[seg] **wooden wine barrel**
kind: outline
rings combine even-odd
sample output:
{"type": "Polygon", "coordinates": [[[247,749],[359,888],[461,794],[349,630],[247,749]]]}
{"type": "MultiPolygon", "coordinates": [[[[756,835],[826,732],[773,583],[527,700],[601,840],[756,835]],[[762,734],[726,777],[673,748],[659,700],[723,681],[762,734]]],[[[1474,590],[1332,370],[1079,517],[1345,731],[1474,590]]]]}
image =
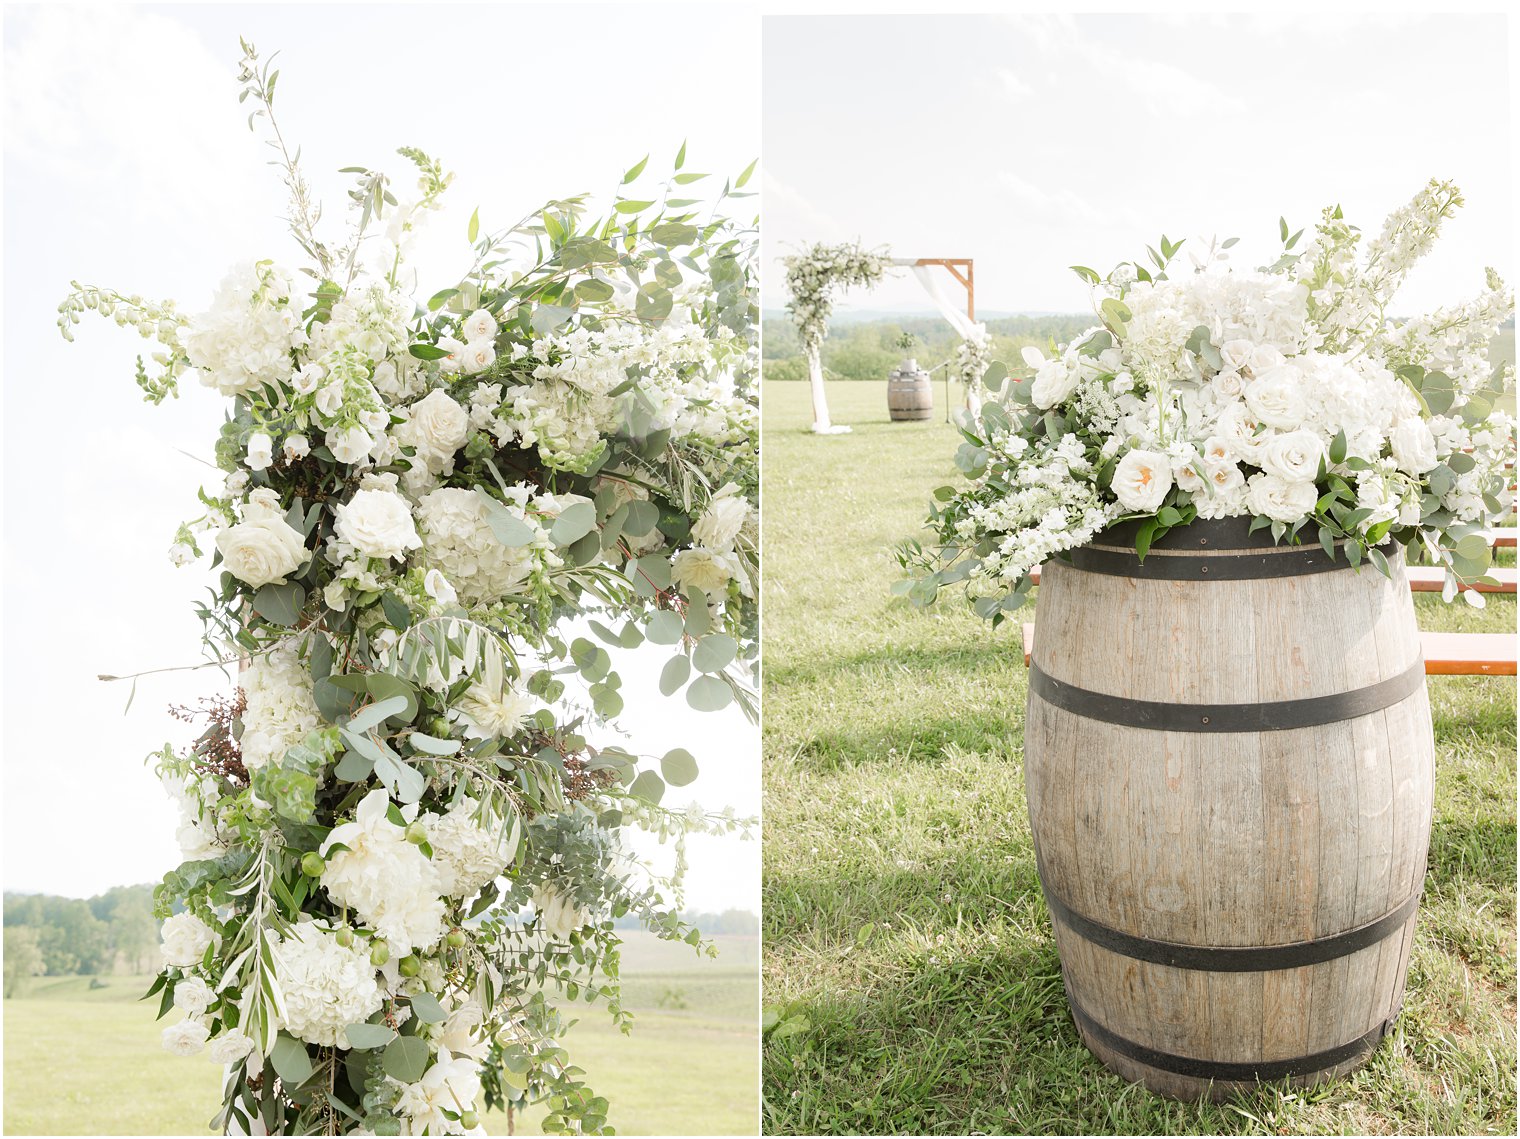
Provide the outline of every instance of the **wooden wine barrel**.
{"type": "Polygon", "coordinates": [[[1133,549],[1133,526],[1116,528],[1045,568],[1039,593],[1025,736],[1028,800],[1041,882],[1050,909],[1070,1007],[1085,1044],[1111,1069],[1168,1097],[1217,1099],[1260,1080],[1312,1084],[1362,1064],[1399,1015],[1428,847],[1433,795],[1433,736],[1418,633],[1401,557],[1392,557],[1392,582],[1368,565],[1359,572],[1315,547],[1274,546],[1241,518],[1191,524],[1167,535],[1140,565],[1133,549]]]}
{"type": "Polygon", "coordinates": [[[918,368],[916,360],[908,359],[888,375],[888,405],[890,420],[895,421],[914,421],[931,419],[933,411],[933,398],[929,374],[918,368]]]}

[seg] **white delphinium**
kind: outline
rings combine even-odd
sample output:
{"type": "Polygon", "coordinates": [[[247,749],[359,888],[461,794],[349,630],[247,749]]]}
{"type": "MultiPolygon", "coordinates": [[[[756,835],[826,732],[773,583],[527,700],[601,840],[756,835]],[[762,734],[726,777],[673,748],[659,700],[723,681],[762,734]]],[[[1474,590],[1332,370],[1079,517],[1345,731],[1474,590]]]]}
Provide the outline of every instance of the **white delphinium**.
{"type": "Polygon", "coordinates": [[[347,947],[339,944],[334,934],[313,921],[298,924],[273,948],[275,971],[284,1005],[283,1027],[294,1036],[309,1043],[333,1047],[344,1042],[343,1029],[350,1024],[365,1022],[384,1002],[366,944],[357,938],[347,947]]]}
{"type": "Polygon", "coordinates": [[[444,911],[439,875],[425,854],[415,845],[407,841],[405,829],[388,819],[389,797],[384,788],[376,788],[360,802],[353,821],[336,826],[323,841],[319,851],[327,860],[320,879],[335,903],[350,906],[399,953],[432,946],[442,936],[444,911]],[[328,854],[334,846],[346,847],[328,854]]]}
{"type": "Polygon", "coordinates": [[[240,742],[244,766],[253,771],[271,762],[278,762],[286,752],[323,722],[315,701],[310,669],[298,654],[298,637],[288,637],[267,651],[251,657],[239,680],[247,704],[241,718],[243,730],[240,742]]]}

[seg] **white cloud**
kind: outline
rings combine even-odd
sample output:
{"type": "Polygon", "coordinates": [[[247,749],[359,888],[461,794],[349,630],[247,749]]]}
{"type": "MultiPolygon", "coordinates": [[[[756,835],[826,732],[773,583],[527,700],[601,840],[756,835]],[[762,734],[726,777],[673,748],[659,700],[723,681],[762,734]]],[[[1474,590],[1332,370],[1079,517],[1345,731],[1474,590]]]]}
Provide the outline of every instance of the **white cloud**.
{"type": "Polygon", "coordinates": [[[1020,101],[1033,94],[1033,88],[1010,69],[1000,68],[997,73],[1004,94],[1015,101],[1020,101]]]}

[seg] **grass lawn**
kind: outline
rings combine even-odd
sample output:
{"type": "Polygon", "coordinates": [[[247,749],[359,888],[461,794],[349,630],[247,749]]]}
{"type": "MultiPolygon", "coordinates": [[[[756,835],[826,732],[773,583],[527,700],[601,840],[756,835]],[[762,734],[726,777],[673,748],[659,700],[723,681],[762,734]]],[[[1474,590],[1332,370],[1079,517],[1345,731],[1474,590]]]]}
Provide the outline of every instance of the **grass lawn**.
{"type": "MultiPolygon", "coordinates": [[[[764,991],[766,1008],[781,1020],[764,1047],[764,1128],[768,1133],[1515,1134],[1516,688],[1512,678],[1431,678],[1437,747],[1436,805],[1429,871],[1403,1016],[1396,1032],[1357,1075],[1309,1093],[1270,1088],[1216,1107],[1165,1102],[1109,1073],[1080,1044],[1065,1005],[1049,922],[1035,873],[1020,763],[1026,681],[1016,621],[994,632],[950,593],[930,612],[916,611],[887,593],[898,572],[889,547],[918,535],[932,488],[954,481],[955,432],[943,421],[890,424],[884,383],[839,383],[829,389],[831,413],[855,433],[827,438],[811,435],[807,384],[770,382],[764,389],[765,699],[764,991]]],[[[1515,599],[1494,597],[1482,614],[1433,596],[1416,604],[1422,628],[1515,630],[1515,599]]]]}
{"type": "MultiPolygon", "coordinates": [[[[586,1070],[593,1087],[613,1102],[612,1125],[626,1135],[754,1134],[757,1116],[756,939],[717,938],[722,954],[716,962],[698,958],[689,947],[665,945],[646,933],[631,933],[624,956],[624,997],[637,1016],[631,1037],[612,1030],[599,1006],[587,1006],[567,1039],[576,1063],[586,1070]]],[[[72,1134],[203,1135],[220,1105],[220,1070],[203,1057],[181,1060],[161,1050],[154,1003],[136,1003],[149,978],[104,977],[105,989],[89,990],[89,978],[37,978],[25,997],[4,1001],[4,1133],[9,1134],[72,1134]]],[[[538,1134],[542,1110],[531,1110],[516,1122],[517,1134],[538,1134]]],[[[483,1119],[490,1134],[508,1134],[505,1116],[491,1113],[483,1119]]]]}

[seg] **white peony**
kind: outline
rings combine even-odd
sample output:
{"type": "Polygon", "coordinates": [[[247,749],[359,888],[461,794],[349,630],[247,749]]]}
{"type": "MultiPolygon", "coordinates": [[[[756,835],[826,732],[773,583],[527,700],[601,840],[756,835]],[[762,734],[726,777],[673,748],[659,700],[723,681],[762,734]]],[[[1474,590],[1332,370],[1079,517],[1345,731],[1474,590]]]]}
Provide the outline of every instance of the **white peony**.
{"type": "Polygon", "coordinates": [[[1434,435],[1428,423],[1417,414],[1401,418],[1395,425],[1390,438],[1390,443],[1394,459],[1400,469],[1411,475],[1421,475],[1431,470],[1439,463],[1434,435]]]}
{"type": "MultiPolygon", "coordinates": [[[[535,547],[548,544],[545,535],[526,546],[506,547],[497,539],[488,524],[484,505],[474,491],[447,487],[424,496],[417,504],[416,515],[426,563],[446,576],[464,605],[493,604],[527,580],[533,571],[535,547]]],[[[502,504],[517,518],[539,530],[536,524],[529,521],[520,502],[502,504]]]]}
{"type": "Polygon", "coordinates": [[[1289,430],[1298,428],[1304,421],[1307,410],[1300,370],[1293,366],[1284,364],[1267,370],[1245,387],[1244,398],[1246,405],[1259,421],[1273,427],[1289,430]]]}
{"type": "Polygon", "coordinates": [[[215,931],[192,913],[185,911],[170,916],[164,922],[160,932],[162,957],[166,965],[181,968],[188,968],[200,964],[206,949],[218,939],[215,931]]]}
{"type": "Polygon", "coordinates": [[[1288,482],[1273,474],[1265,473],[1251,477],[1245,499],[1252,512],[1280,522],[1292,523],[1310,514],[1317,503],[1318,495],[1314,482],[1288,482]]]}
{"type": "Polygon", "coordinates": [[[455,453],[467,441],[469,429],[469,413],[443,389],[436,389],[410,408],[408,421],[394,428],[393,436],[401,443],[416,448],[416,460],[434,473],[440,473],[451,465],[455,453]]]}
{"type": "Polygon", "coordinates": [[[252,471],[261,471],[266,469],[273,463],[273,446],[271,437],[267,433],[257,432],[250,436],[247,446],[246,459],[246,464],[252,471]]]}
{"type": "Polygon", "coordinates": [[[297,1038],[314,1044],[332,1046],[344,1042],[341,1032],[349,1024],[364,1022],[382,1006],[383,998],[365,942],[356,938],[349,947],[339,945],[334,935],[313,922],[299,924],[273,948],[275,971],[285,1006],[284,1028],[297,1038]]]}
{"type": "Polygon", "coordinates": [[[188,977],[177,982],[174,988],[173,1001],[174,1005],[192,1016],[198,1016],[206,1011],[215,999],[215,995],[205,981],[197,977],[188,977]]]}
{"type": "Polygon", "coordinates": [[[378,489],[359,489],[349,501],[338,506],[335,511],[335,529],[338,537],[366,556],[380,558],[404,558],[407,550],[419,547],[421,543],[407,502],[396,492],[378,489]]]}
{"type": "Polygon", "coordinates": [[[320,880],[336,904],[351,906],[365,922],[387,941],[398,955],[430,947],[442,936],[444,911],[440,877],[425,854],[406,839],[404,829],[387,818],[390,800],[385,788],[375,788],[359,804],[354,821],[334,827],[319,849],[324,858],[333,846],[347,847],[328,856],[320,880]]]}
{"type": "Polygon", "coordinates": [[[192,1016],[169,1026],[162,1031],[161,1038],[163,1048],[175,1055],[185,1057],[196,1055],[203,1050],[209,1037],[209,1028],[204,1022],[192,1016]]]}
{"type": "Polygon", "coordinates": [[[1069,397],[1077,386],[1079,372],[1058,358],[1044,363],[1036,374],[1031,391],[1031,397],[1036,405],[1042,409],[1049,409],[1069,397]]]}
{"type": "Polygon", "coordinates": [[[293,572],[308,559],[303,535],[288,524],[277,507],[268,505],[266,499],[250,500],[243,511],[243,521],[220,531],[214,541],[222,556],[224,566],[234,577],[256,588],[268,584],[283,584],[287,575],[293,572]]]}
{"type": "Polygon", "coordinates": [[[691,535],[696,544],[714,549],[731,549],[749,517],[751,509],[749,504],[736,484],[728,482],[712,498],[707,508],[692,526],[691,535]]]}
{"type": "Polygon", "coordinates": [[[1259,465],[1266,471],[1290,483],[1317,480],[1322,459],[1326,459],[1326,450],[1322,440],[1310,431],[1299,430],[1270,436],[1265,440],[1260,453],[1259,465]]]}
{"type": "Polygon", "coordinates": [[[1171,462],[1168,456],[1160,453],[1136,449],[1128,452],[1116,466],[1111,487],[1120,504],[1128,510],[1143,513],[1153,513],[1158,509],[1173,485],[1171,462]]]}
{"type": "Polygon", "coordinates": [[[209,1058],[212,1062],[225,1066],[237,1064],[248,1058],[255,1051],[255,1041],[240,1029],[233,1028],[210,1043],[209,1058]]]}
{"type": "Polygon", "coordinates": [[[467,796],[442,816],[429,814],[420,818],[426,828],[434,867],[438,871],[445,896],[468,899],[506,870],[515,854],[519,830],[516,816],[506,820],[489,811],[482,813],[480,804],[467,796]]]}
{"type": "Polygon", "coordinates": [[[554,941],[563,941],[572,933],[582,928],[592,920],[592,915],[585,909],[577,905],[571,895],[549,884],[541,884],[533,891],[532,900],[538,916],[539,927],[554,941]]]}

